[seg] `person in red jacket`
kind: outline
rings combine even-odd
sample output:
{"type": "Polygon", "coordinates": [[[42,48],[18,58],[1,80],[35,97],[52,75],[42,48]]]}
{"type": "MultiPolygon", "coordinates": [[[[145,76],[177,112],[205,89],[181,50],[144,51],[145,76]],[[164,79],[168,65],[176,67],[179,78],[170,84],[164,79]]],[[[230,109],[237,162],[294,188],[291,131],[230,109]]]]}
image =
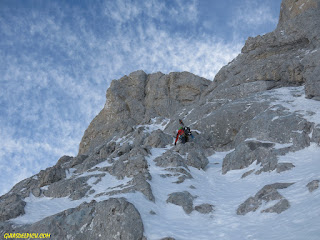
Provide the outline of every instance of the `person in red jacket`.
{"type": "Polygon", "coordinates": [[[176,139],[174,144],[176,145],[177,142],[180,136],[181,141],[183,144],[187,142],[188,140],[188,136],[186,135],[184,130],[183,127],[180,127],[176,136],[176,139]]]}

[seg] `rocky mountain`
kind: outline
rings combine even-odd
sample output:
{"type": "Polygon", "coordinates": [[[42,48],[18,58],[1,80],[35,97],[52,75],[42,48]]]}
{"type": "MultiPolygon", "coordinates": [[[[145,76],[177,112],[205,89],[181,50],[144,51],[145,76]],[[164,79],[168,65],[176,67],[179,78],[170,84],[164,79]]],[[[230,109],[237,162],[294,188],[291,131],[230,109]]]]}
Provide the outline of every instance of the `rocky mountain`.
{"type": "Polygon", "coordinates": [[[112,82],[106,94],[106,104],[84,133],[77,156],[62,156],[54,166],[46,169],[14,186],[8,193],[0,197],[0,231],[2,237],[6,233],[51,233],[51,239],[267,239],[318,239],[320,232],[319,182],[320,156],[320,0],[282,0],[279,24],[274,32],[248,39],[239,56],[220,70],[212,82],[188,72],[164,74],[160,73],[147,74],[142,71],[137,71],[112,82]],[[194,138],[185,144],[172,145],[179,125],[178,119],[182,119],[192,130],[194,138]]]}

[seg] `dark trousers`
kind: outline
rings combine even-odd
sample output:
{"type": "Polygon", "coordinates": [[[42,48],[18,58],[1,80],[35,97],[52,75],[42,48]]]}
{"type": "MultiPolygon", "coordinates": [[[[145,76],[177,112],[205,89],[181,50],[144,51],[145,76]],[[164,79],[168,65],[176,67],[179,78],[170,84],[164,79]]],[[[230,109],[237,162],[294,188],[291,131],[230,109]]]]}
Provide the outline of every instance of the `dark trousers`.
{"type": "Polygon", "coordinates": [[[188,136],[181,136],[180,139],[181,143],[183,144],[187,142],[188,142],[188,136]]]}

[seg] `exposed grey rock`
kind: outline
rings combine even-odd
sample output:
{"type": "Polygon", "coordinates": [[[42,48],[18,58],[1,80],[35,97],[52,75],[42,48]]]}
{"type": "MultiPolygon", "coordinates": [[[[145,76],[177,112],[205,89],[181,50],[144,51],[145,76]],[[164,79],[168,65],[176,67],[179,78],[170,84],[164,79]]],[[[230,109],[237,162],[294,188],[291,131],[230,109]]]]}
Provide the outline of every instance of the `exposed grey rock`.
{"type": "Polygon", "coordinates": [[[248,176],[256,170],[251,170],[249,171],[244,173],[241,178],[244,178],[248,176]]]}
{"type": "Polygon", "coordinates": [[[172,143],[172,137],[164,133],[160,130],[159,129],[157,130],[152,132],[151,135],[146,138],[144,144],[145,145],[158,148],[163,148],[167,145],[171,143],[172,143]]]}
{"type": "Polygon", "coordinates": [[[153,160],[156,162],[156,166],[163,167],[183,167],[187,169],[187,167],[184,160],[179,154],[172,151],[167,151],[162,155],[153,160]]]}
{"type": "Polygon", "coordinates": [[[315,96],[319,93],[317,81],[313,76],[319,76],[318,71],[315,67],[319,64],[314,60],[320,58],[312,56],[319,54],[316,50],[319,48],[320,22],[319,17],[320,13],[318,0],[301,0],[297,1],[285,0],[282,3],[279,23],[277,29],[270,33],[252,38],[248,38],[241,54],[229,64],[221,69],[208,89],[204,92],[204,96],[210,95],[217,99],[222,98],[234,99],[242,97],[253,93],[250,91],[264,91],[274,87],[278,87],[292,85],[299,85],[306,83],[306,91],[307,95],[315,96]],[[260,82],[272,82],[269,86],[254,87],[260,82]],[[247,90],[245,86],[252,83],[253,85],[247,90]],[[308,91],[312,91],[314,85],[314,93],[308,91]]]}
{"type": "Polygon", "coordinates": [[[32,191],[32,189],[40,187],[39,186],[39,181],[38,176],[39,174],[33,176],[23,180],[16,184],[8,193],[1,197],[1,198],[5,198],[10,195],[13,194],[17,194],[21,196],[21,198],[25,198],[29,196],[32,191]]]}
{"type": "Polygon", "coordinates": [[[64,169],[59,165],[57,166],[56,166],[48,168],[45,170],[40,171],[39,176],[40,187],[41,187],[57,182],[66,177],[66,174],[64,169]]]}
{"type": "Polygon", "coordinates": [[[57,239],[77,239],[81,240],[90,239],[99,239],[103,236],[104,239],[123,239],[127,240],[138,239],[142,239],[144,229],[140,214],[133,205],[122,198],[117,199],[113,198],[100,202],[93,201],[89,203],[82,203],[79,207],[70,209],[44,219],[31,225],[16,228],[14,232],[48,232],[57,239]]]}
{"type": "Polygon", "coordinates": [[[278,163],[277,166],[276,170],[277,172],[278,173],[292,169],[294,167],[296,167],[291,163],[278,163]]]}
{"type": "Polygon", "coordinates": [[[71,167],[73,167],[77,165],[81,164],[85,161],[84,160],[88,158],[88,155],[80,155],[74,158],[73,159],[71,165],[71,167]]]}
{"type": "Polygon", "coordinates": [[[92,177],[101,177],[105,175],[106,174],[96,174],[94,175],[81,177],[77,177],[69,179],[64,179],[58,182],[56,182],[52,184],[48,187],[48,189],[43,191],[44,196],[58,198],[65,197],[69,196],[71,199],[76,200],[81,198],[85,196],[86,194],[91,188],[87,183],[88,180],[92,177]]]}
{"type": "Polygon", "coordinates": [[[152,192],[150,184],[147,182],[143,174],[140,173],[140,174],[135,175],[132,181],[132,183],[134,187],[134,189],[143,193],[147,198],[149,200],[154,202],[155,200],[155,198],[152,192]]]}
{"type": "Polygon", "coordinates": [[[139,155],[141,155],[145,157],[149,155],[150,153],[150,149],[147,147],[142,148],[141,146],[136,146],[138,147],[134,147],[130,152],[129,157],[133,157],[139,155]]]}
{"type": "Polygon", "coordinates": [[[188,153],[186,164],[193,167],[200,169],[204,169],[207,165],[209,162],[207,158],[203,152],[199,150],[198,151],[194,150],[193,150],[188,153]]]}
{"type": "Polygon", "coordinates": [[[286,199],[281,199],[278,203],[271,207],[261,211],[262,212],[274,213],[274,212],[279,214],[284,211],[288,209],[290,206],[290,204],[288,200],[286,199]]]}
{"type": "Polygon", "coordinates": [[[113,135],[124,136],[134,130],[129,127],[144,123],[155,117],[168,117],[182,107],[196,102],[199,100],[201,92],[209,85],[210,81],[187,72],[177,73],[171,73],[167,75],[160,73],[152,74],[148,75],[142,71],[137,71],[116,81],[112,81],[111,85],[107,91],[107,102],[105,106],[95,119],[91,123],[87,130],[86,130],[79,147],[79,154],[86,154],[93,150],[104,142],[112,139],[113,135]]]}
{"type": "Polygon", "coordinates": [[[149,213],[152,215],[156,215],[156,214],[152,209],[149,213]]]}
{"type": "Polygon", "coordinates": [[[56,165],[56,166],[60,166],[63,167],[71,161],[72,161],[73,157],[64,155],[64,156],[61,157],[58,161],[56,165]]]}
{"type": "Polygon", "coordinates": [[[286,143],[290,143],[293,145],[288,149],[291,151],[296,151],[304,148],[310,145],[310,134],[312,130],[312,124],[305,119],[298,115],[294,113],[293,114],[289,113],[283,108],[280,107],[276,110],[270,109],[258,115],[254,118],[245,123],[241,128],[235,139],[236,146],[247,139],[254,138],[275,143],[285,144],[286,143]]]}
{"type": "Polygon", "coordinates": [[[311,141],[314,142],[316,142],[319,146],[320,144],[320,125],[318,125],[313,128],[313,129],[311,141]]]}
{"type": "Polygon", "coordinates": [[[169,198],[167,199],[167,203],[173,203],[173,204],[181,206],[187,214],[190,214],[192,212],[193,208],[193,200],[194,198],[189,192],[185,191],[183,192],[177,192],[169,194],[169,198]]]}
{"type": "Polygon", "coordinates": [[[4,236],[5,233],[10,233],[14,232],[13,227],[13,225],[9,222],[8,221],[4,222],[0,221],[0,235],[3,236],[4,236]]]}
{"type": "Polygon", "coordinates": [[[101,159],[105,159],[111,154],[115,151],[116,147],[116,142],[112,141],[106,144],[102,145],[98,150],[97,148],[96,154],[100,156],[98,157],[101,159]]]}
{"type": "Polygon", "coordinates": [[[214,206],[210,204],[200,204],[202,205],[195,206],[195,210],[203,214],[207,214],[211,213],[214,209],[214,206]]]}
{"type": "Polygon", "coordinates": [[[138,154],[134,156],[130,157],[130,155],[125,155],[118,160],[114,162],[112,166],[108,168],[108,172],[112,175],[116,176],[118,179],[122,179],[125,177],[129,177],[129,178],[133,177],[138,174],[143,173],[146,179],[152,180],[151,179],[151,177],[148,171],[148,164],[143,155],[138,154]]]}
{"type": "Polygon", "coordinates": [[[250,197],[243,203],[238,207],[237,212],[238,215],[244,215],[251,211],[254,212],[262,205],[263,201],[266,202],[277,200],[281,200],[278,203],[271,207],[261,212],[275,212],[279,214],[280,213],[286,210],[290,206],[288,201],[276,190],[279,189],[283,189],[288,187],[292,185],[294,183],[275,183],[273,184],[267,185],[262,188],[254,197],[250,197]]]}
{"type": "Polygon", "coordinates": [[[36,197],[40,197],[41,193],[41,189],[37,187],[37,188],[32,189],[32,194],[36,197]]]}
{"type": "Polygon", "coordinates": [[[309,192],[313,192],[315,190],[319,188],[319,183],[320,181],[318,180],[314,180],[310,182],[305,186],[309,189],[309,192]]]}
{"type": "Polygon", "coordinates": [[[122,156],[124,154],[129,153],[132,148],[132,146],[128,143],[126,143],[122,145],[118,151],[118,156],[122,156]]]}
{"type": "Polygon", "coordinates": [[[14,194],[6,195],[2,196],[0,199],[0,222],[2,222],[19,216],[25,214],[24,208],[26,204],[22,199],[20,195],[13,193],[14,194]]]}
{"type": "Polygon", "coordinates": [[[234,151],[230,153],[224,158],[222,168],[222,173],[225,174],[230,170],[241,169],[245,168],[251,165],[256,160],[258,165],[260,163],[269,167],[267,168],[272,170],[276,167],[277,161],[275,154],[271,150],[274,144],[270,143],[265,143],[257,141],[247,141],[238,145],[234,151]]]}
{"type": "Polygon", "coordinates": [[[161,239],[159,240],[175,240],[175,238],[170,237],[166,237],[161,239]]]}

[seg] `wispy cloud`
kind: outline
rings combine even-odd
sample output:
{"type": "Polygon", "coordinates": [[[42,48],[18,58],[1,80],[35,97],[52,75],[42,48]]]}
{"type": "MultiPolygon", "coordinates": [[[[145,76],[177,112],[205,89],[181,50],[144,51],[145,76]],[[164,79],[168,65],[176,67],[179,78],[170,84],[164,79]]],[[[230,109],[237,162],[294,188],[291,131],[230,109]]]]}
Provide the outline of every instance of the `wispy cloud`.
{"type": "Polygon", "coordinates": [[[235,10],[232,18],[228,21],[229,26],[233,27],[237,31],[242,31],[245,29],[256,29],[261,27],[266,24],[276,25],[278,21],[278,17],[275,13],[267,2],[264,1],[246,0],[243,2],[239,3],[239,6],[235,10]]]}
{"type": "Polygon", "coordinates": [[[136,1],[116,0],[94,5],[70,5],[65,2],[46,2],[45,6],[24,8],[4,6],[0,10],[0,82],[1,86],[0,99],[0,169],[5,173],[0,176],[0,194],[4,193],[18,181],[54,164],[64,154],[75,155],[83,133],[92,119],[103,107],[105,100],[105,92],[111,81],[138,69],[142,69],[149,73],[159,71],[166,73],[173,71],[189,71],[212,80],[219,69],[234,58],[240,50],[241,42],[229,42],[210,35],[198,34],[196,30],[199,19],[198,4],[196,0],[184,1],[180,0],[170,1],[153,0],[149,1],[136,1]]]}

